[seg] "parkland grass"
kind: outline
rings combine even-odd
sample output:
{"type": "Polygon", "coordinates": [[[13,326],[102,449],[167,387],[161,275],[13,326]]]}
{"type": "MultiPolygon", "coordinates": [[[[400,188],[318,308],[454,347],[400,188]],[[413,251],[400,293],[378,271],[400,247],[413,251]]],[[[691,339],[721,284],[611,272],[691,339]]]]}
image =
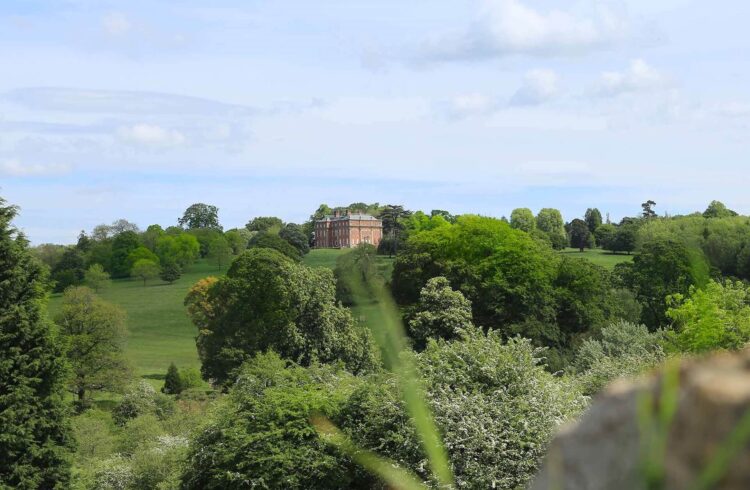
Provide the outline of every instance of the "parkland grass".
{"type": "Polygon", "coordinates": [[[585,258],[595,264],[603,267],[609,270],[613,270],[618,263],[633,261],[633,255],[629,255],[625,253],[614,254],[611,252],[601,249],[587,249],[583,252],[581,252],[576,248],[567,248],[560,252],[567,257],[572,257],[585,258]]]}

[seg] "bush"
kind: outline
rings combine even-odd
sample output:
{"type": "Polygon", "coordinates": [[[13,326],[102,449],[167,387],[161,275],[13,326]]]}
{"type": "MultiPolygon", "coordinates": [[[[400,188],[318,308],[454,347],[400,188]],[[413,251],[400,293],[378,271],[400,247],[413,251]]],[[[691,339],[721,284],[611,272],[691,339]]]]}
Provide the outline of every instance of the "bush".
{"type": "Polygon", "coordinates": [[[409,322],[409,334],[414,340],[417,348],[423,349],[429,339],[452,339],[458,337],[464,329],[472,327],[471,303],[465,298],[461,292],[452,290],[447,279],[443,277],[437,277],[429,280],[421,292],[420,299],[409,322]]]}
{"type": "Polygon", "coordinates": [[[320,439],[310,422],[310,416],[315,412],[335,419],[343,401],[348,395],[355,380],[351,375],[336,367],[316,366],[306,369],[283,360],[276,353],[258,354],[241,369],[237,382],[227,397],[219,403],[212,418],[197,434],[190,446],[189,459],[183,478],[183,489],[255,487],[272,488],[350,488],[352,464],[336,450],[320,439]]]}
{"type": "Polygon", "coordinates": [[[179,374],[182,387],[183,391],[186,390],[200,387],[202,384],[201,376],[200,375],[200,371],[194,368],[185,368],[180,370],[179,374]]]}
{"type": "Polygon", "coordinates": [[[182,272],[180,266],[176,262],[172,261],[168,261],[163,266],[160,273],[160,277],[162,280],[171,284],[180,278],[182,272]]]}
{"type": "Polygon", "coordinates": [[[661,345],[663,338],[663,332],[650,333],[646,326],[623,321],[618,321],[602,329],[601,334],[597,338],[584,340],[578,351],[575,360],[575,368],[579,374],[584,392],[589,395],[596,394],[611,381],[620,377],[628,377],[637,375],[661,362],[666,358],[661,345]]]}
{"type": "Polygon", "coordinates": [[[167,371],[165,378],[165,382],[162,388],[162,392],[166,394],[179,394],[184,388],[179,371],[178,370],[174,363],[171,363],[167,371]]]}
{"type": "Polygon", "coordinates": [[[120,426],[124,425],[130,420],[142,415],[151,414],[163,419],[174,412],[174,403],[171,398],[156,392],[154,388],[148,383],[142,380],[123,396],[123,398],[119,405],[113,410],[113,418],[116,424],[120,426]]]}

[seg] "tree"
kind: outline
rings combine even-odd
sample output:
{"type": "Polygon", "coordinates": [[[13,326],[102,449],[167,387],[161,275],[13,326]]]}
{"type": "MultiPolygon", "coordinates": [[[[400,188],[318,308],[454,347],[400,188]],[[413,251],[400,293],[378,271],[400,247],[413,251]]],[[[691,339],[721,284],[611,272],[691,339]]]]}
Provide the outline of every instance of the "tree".
{"type": "Polygon", "coordinates": [[[574,219],[570,225],[570,242],[572,247],[577,248],[582,252],[583,252],[585,248],[592,248],[594,243],[593,235],[590,231],[588,226],[585,221],[578,219],[574,219]]]}
{"type": "Polygon", "coordinates": [[[667,297],[676,294],[688,295],[691,286],[703,284],[707,278],[707,266],[700,250],[690,250],[681,242],[670,239],[659,239],[644,243],[632,263],[618,264],[616,270],[627,287],[633,291],[637,299],[643,305],[642,322],[652,330],[667,324],[667,297]]]}
{"type": "Polygon", "coordinates": [[[232,250],[227,240],[222,236],[218,236],[209,243],[207,258],[220,269],[230,261],[232,256],[232,250]]]}
{"type": "Polygon", "coordinates": [[[161,226],[157,224],[153,224],[148,227],[146,231],[142,235],[142,241],[145,247],[151,251],[155,253],[157,243],[160,238],[166,235],[165,231],[163,230],[161,226]]]}
{"type": "Polygon", "coordinates": [[[454,223],[456,219],[456,216],[452,214],[445,210],[436,209],[432,209],[429,216],[433,217],[440,216],[448,222],[450,223],[454,223]]]}
{"type": "Polygon", "coordinates": [[[737,216],[737,213],[727,208],[722,202],[714,200],[709,205],[703,214],[703,218],[723,218],[737,216]]]}
{"type": "Polygon", "coordinates": [[[281,238],[276,234],[265,232],[259,232],[251,238],[248,244],[248,249],[259,248],[266,248],[273,249],[280,252],[289,258],[296,261],[300,261],[302,258],[299,250],[294,247],[285,240],[281,238]]]}
{"type": "Polygon", "coordinates": [[[720,349],[740,349],[750,341],[750,287],[738,281],[721,283],[710,281],[703,289],[691,287],[687,295],[677,294],[671,297],[666,315],[672,322],[672,331],[668,332],[670,345],[679,352],[702,353],[720,349]]]}
{"type": "Polygon", "coordinates": [[[617,227],[611,224],[602,224],[596,230],[594,234],[597,245],[604,249],[617,253],[616,246],[617,227]]]}
{"type": "Polygon", "coordinates": [[[136,224],[129,221],[125,219],[119,219],[115,221],[109,227],[109,233],[116,236],[122,233],[127,232],[139,233],[139,228],[136,224]]]}
{"type": "Polygon", "coordinates": [[[612,247],[612,251],[615,252],[623,251],[629,254],[635,250],[638,230],[638,224],[631,222],[627,222],[620,224],[617,228],[617,232],[612,247]]]}
{"type": "Polygon", "coordinates": [[[177,368],[174,363],[171,362],[166,374],[164,386],[162,388],[162,392],[166,394],[180,394],[183,390],[180,374],[177,368]]]}
{"type": "Polygon", "coordinates": [[[160,264],[160,260],[158,256],[152,252],[147,248],[143,246],[139,246],[128,254],[127,262],[131,271],[136,262],[140,260],[147,260],[155,263],[158,265],[160,264]]]}
{"type": "Polygon", "coordinates": [[[55,282],[55,292],[63,292],[67,287],[82,284],[85,274],[85,260],[81,251],[74,247],[69,247],[64,252],[52,272],[52,278],[55,282]]]}
{"type": "Polygon", "coordinates": [[[643,210],[642,213],[642,217],[646,219],[650,219],[656,217],[656,212],[652,209],[657,205],[653,200],[649,200],[641,204],[643,210]]]}
{"type": "Polygon", "coordinates": [[[267,232],[278,233],[283,226],[283,222],[280,218],[274,217],[256,217],[247,223],[246,227],[248,231],[267,232]]]}
{"type": "Polygon", "coordinates": [[[147,280],[155,278],[159,275],[160,271],[159,265],[154,261],[146,259],[140,259],[135,262],[131,271],[131,275],[142,280],[145,288],[147,280]]]}
{"type": "Polygon", "coordinates": [[[231,265],[226,276],[210,284],[206,291],[191,291],[186,299],[189,315],[199,329],[197,343],[204,379],[226,384],[233,381],[241,364],[257,353],[273,349],[283,357],[307,365],[313,362],[332,362],[341,361],[353,372],[365,371],[373,367],[374,359],[369,332],[355,323],[350,311],[335,304],[335,285],[332,271],[322,268],[312,268],[296,263],[275,250],[262,248],[253,248],[240,255],[231,265]]]}
{"type": "Polygon", "coordinates": [[[84,282],[97,293],[102,289],[109,286],[110,282],[110,276],[104,269],[101,264],[96,263],[90,266],[86,272],[84,282]]]}
{"type": "Polygon", "coordinates": [[[0,488],[63,488],[69,485],[70,465],[67,456],[72,440],[63,394],[65,380],[67,373],[60,340],[55,335],[42,310],[47,287],[47,278],[44,266],[29,253],[27,240],[11,225],[18,210],[0,198],[0,313],[0,446],[0,488]]]}
{"type": "Polygon", "coordinates": [[[181,277],[181,269],[179,265],[174,261],[168,261],[161,267],[160,277],[162,280],[171,284],[173,283],[181,277]]]}
{"type": "Polygon", "coordinates": [[[293,223],[287,223],[279,232],[279,237],[287,241],[299,251],[301,255],[307,254],[310,250],[309,242],[301,226],[293,223]]]}
{"type": "Polygon", "coordinates": [[[471,303],[465,298],[461,292],[452,290],[446,277],[436,277],[429,280],[421,292],[419,302],[409,321],[409,335],[413,338],[418,349],[423,350],[429,339],[443,339],[450,340],[460,337],[461,333],[472,326],[471,303]]]}
{"type": "Polygon", "coordinates": [[[385,205],[377,217],[382,221],[383,231],[383,236],[391,238],[395,246],[397,247],[399,242],[399,238],[404,228],[402,220],[410,216],[411,212],[404,209],[403,205],[385,205]]]}
{"type": "Polygon", "coordinates": [[[66,341],[68,347],[66,353],[73,374],[69,382],[70,389],[82,406],[86,403],[88,392],[106,390],[115,391],[124,385],[129,371],[124,355],[124,349],[128,333],[125,323],[125,312],[119,307],[106,302],[97,297],[92,290],[86,287],[76,287],[66,290],[60,312],[55,318],[55,322],[59,326],[61,335],[66,341]]]}
{"type": "Polygon", "coordinates": [[[141,246],[139,235],[133,231],[124,231],[114,237],[112,244],[111,263],[111,274],[113,278],[123,278],[129,276],[133,264],[129,259],[129,254],[141,246]]]}
{"type": "Polygon", "coordinates": [[[563,218],[559,210],[551,208],[542,208],[539,212],[536,218],[536,225],[538,229],[547,234],[554,249],[559,250],[563,249],[568,246],[568,239],[564,224],[563,218]]]}
{"type": "Polygon", "coordinates": [[[587,208],[584,219],[591,233],[595,233],[597,228],[602,225],[602,216],[600,212],[597,208],[587,208]]]}
{"type": "Polygon", "coordinates": [[[92,240],[86,235],[85,231],[82,230],[79,234],[76,246],[77,249],[84,253],[88,252],[92,244],[92,240]]]}
{"type": "Polygon", "coordinates": [[[184,212],[182,217],[178,219],[178,224],[185,229],[215,229],[221,231],[222,228],[219,222],[218,215],[219,209],[215,206],[202,203],[196,203],[188,207],[184,212]]]}
{"type": "Polygon", "coordinates": [[[249,232],[245,229],[240,230],[238,229],[232,229],[225,232],[224,235],[232,250],[232,255],[238,255],[245,250],[251,237],[249,232]]]}
{"type": "Polygon", "coordinates": [[[520,230],[530,234],[536,227],[536,221],[531,210],[527,208],[516,208],[511,212],[510,224],[512,228],[520,230]]]}
{"type": "Polygon", "coordinates": [[[160,261],[164,263],[173,261],[183,268],[195,262],[200,256],[200,244],[197,238],[193,235],[189,233],[182,233],[175,236],[171,235],[166,235],[157,239],[155,251],[160,261]]]}

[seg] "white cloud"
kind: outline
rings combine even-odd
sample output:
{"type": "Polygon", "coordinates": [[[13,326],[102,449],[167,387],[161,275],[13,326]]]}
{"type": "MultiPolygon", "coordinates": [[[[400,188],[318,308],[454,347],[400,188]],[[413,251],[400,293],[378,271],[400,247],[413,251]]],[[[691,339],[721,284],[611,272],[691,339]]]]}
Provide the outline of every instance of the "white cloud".
{"type": "Polygon", "coordinates": [[[559,92],[558,83],[559,77],[555,71],[543,69],[530,70],[525,76],[523,84],[514,94],[511,98],[509,103],[513,106],[534,105],[545,102],[555,97],[559,92]]]}
{"type": "Polygon", "coordinates": [[[516,0],[484,0],[480,18],[469,28],[456,35],[439,38],[427,43],[427,57],[446,60],[491,58],[517,54],[544,55],[572,54],[591,51],[611,44],[624,36],[628,26],[625,17],[604,6],[597,7],[592,15],[579,16],[560,10],[541,12],[527,6],[516,0]]]}
{"type": "Polygon", "coordinates": [[[455,96],[447,105],[448,116],[454,119],[460,119],[465,117],[490,114],[498,109],[498,104],[494,98],[478,93],[468,93],[455,96]]]}
{"type": "Polygon", "coordinates": [[[150,147],[158,147],[162,148],[180,146],[186,142],[185,136],[179,131],[162,127],[157,125],[143,123],[139,123],[128,127],[121,127],[118,131],[118,135],[123,141],[134,144],[150,147]]]}
{"type": "Polygon", "coordinates": [[[121,12],[111,12],[102,17],[102,26],[106,33],[112,36],[121,36],[127,34],[132,29],[132,25],[129,19],[121,12]]]}
{"type": "Polygon", "coordinates": [[[641,59],[636,59],[631,61],[630,65],[625,71],[619,72],[606,72],[602,73],[598,84],[594,92],[599,96],[614,97],[625,93],[646,92],[658,91],[671,87],[673,84],[670,78],[660,72],[641,59]]]}
{"type": "Polygon", "coordinates": [[[12,159],[0,162],[0,175],[11,177],[41,177],[62,175],[68,173],[70,169],[69,165],[59,164],[24,164],[18,160],[12,159]]]}

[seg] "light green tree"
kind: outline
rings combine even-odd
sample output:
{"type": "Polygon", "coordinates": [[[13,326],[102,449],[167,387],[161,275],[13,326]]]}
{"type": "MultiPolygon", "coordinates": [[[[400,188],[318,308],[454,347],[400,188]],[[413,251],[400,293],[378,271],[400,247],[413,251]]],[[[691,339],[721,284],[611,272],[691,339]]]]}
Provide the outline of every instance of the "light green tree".
{"type": "Polygon", "coordinates": [[[109,273],[106,272],[101,264],[96,263],[90,266],[86,272],[84,278],[84,282],[97,293],[101,290],[109,286],[111,282],[109,273]]]}
{"type": "Polygon", "coordinates": [[[536,228],[536,220],[531,210],[527,208],[517,208],[512,211],[510,222],[511,227],[517,229],[530,233],[536,228]]]}
{"type": "Polygon", "coordinates": [[[146,286],[147,279],[148,280],[156,278],[160,272],[160,267],[156,262],[146,259],[139,259],[134,264],[131,270],[131,275],[140,279],[143,280],[143,285],[146,286]]]}

